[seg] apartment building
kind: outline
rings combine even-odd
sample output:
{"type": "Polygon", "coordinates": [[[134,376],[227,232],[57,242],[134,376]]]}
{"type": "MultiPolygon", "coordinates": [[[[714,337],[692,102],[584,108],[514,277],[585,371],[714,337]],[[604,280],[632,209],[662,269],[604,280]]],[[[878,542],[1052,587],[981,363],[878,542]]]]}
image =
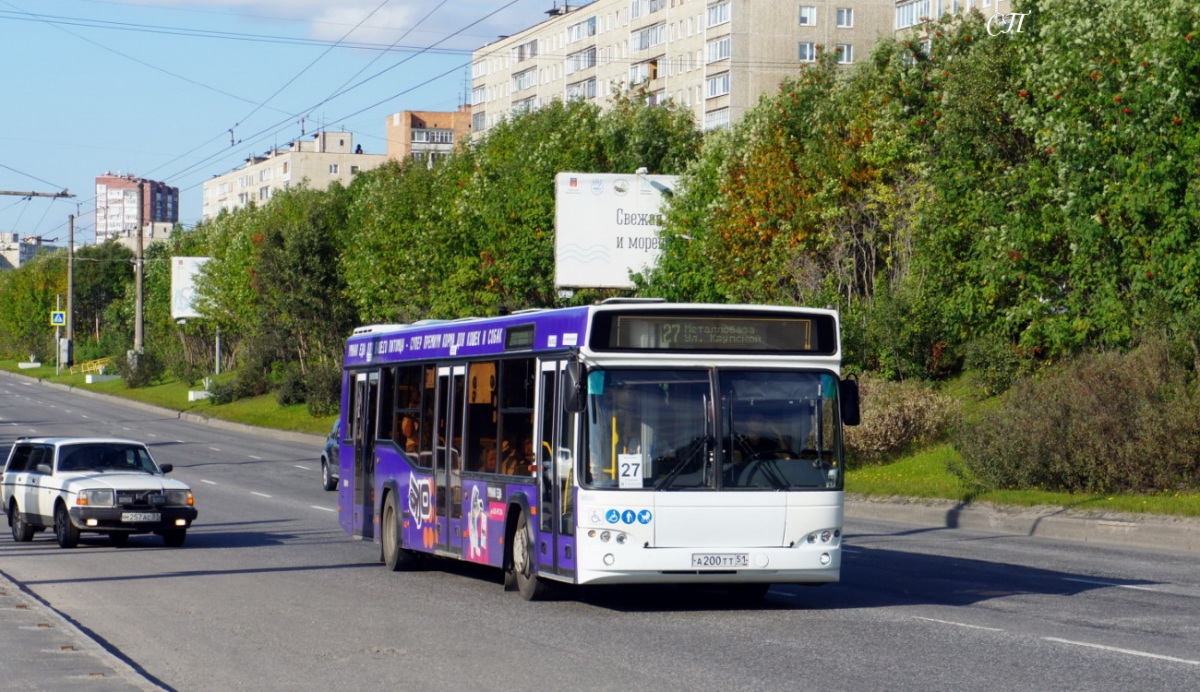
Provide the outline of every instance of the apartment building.
{"type": "Polygon", "coordinates": [[[107,173],[95,178],[96,193],[95,202],[95,243],[101,244],[109,240],[115,240],[132,246],[136,241],[140,226],[143,242],[165,239],[179,219],[179,190],[164,183],[128,175],[115,175],[107,173]]]}
{"type": "Polygon", "coordinates": [[[453,152],[459,143],[466,141],[470,134],[471,115],[469,106],[464,106],[455,112],[440,112],[406,111],[388,116],[386,125],[387,157],[400,161],[411,159],[432,166],[438,159],[443,158],[453,152]]]}
{"type": "Polygon", "coordinates": [[[673,101],[691,111],[697,123],[707,129],[732,125],[766,93],[773,91],[784,77],[796,74],[802,64],[814,62],[821,47],[836,49],[838,63],[849,64],[868,55],[877,37],[894,31],[896,0],[596,0],[587,4],[562,6],[548,12],[549,18],[533,27],[480,48],[473,53],[471,111],[473,132],[483,132],[505,119],[555,100],[588,99],[604,105],[615,88],[644,87],[651,102],[673,101]]]}
{"type": "Polygon", "coordinates": [[[286,146],[271,150],[262,155],[247,158],[244,166],[206,181],[203,186],[203,219],[213,219],[223,210],[233,211],[252,203],[263,205],[280,190],[305,182],[312,189],[325,190],[334,180],[348,186],[354,174],[380,166],[388,159],[387,155],[364,154],[361,145],[355,147],[351,133],[322,131],[307,139],[296,140],[286,146]]]}
{"type": "Polygon", "coordinates": [[[22,238],[19,233],[1,233],[0,238],[0,270],[15,269],[32,260],[39,254],[57,249],[56,247],[45,244],[40,236],[30,236],[22,238]]]}

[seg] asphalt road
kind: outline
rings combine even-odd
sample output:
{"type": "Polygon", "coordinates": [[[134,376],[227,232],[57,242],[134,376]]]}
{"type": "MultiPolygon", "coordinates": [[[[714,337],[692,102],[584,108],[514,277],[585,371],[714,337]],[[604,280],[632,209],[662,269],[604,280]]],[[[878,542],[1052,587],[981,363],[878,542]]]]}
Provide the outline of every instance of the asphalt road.
{"type": "MultiPolygon", "coordinates": [[[[177,690],[473,689],[684,690],[1200,690],[1200,558],[1196,554],[1159,552],[857,520],[847,521],[843,583],[815,588],[776,586],[761,607],[737,609],[720,592],[678,588],[613,588],[576,591],[563,600],[531,604],[501,589],[498,572],[440,561],[419,572],[393,575],[380,566],[378,545],[350,540],[335,522],[336,495],[320,490],[315,445],[210,427],[17,379],[0,378],[0,450],[22,435],[119,435],[143,440],[195,490],[200,516],[182,549],[165,549],[154,536],[136,537],[120,548],[87,536],[77,550],[60,551],[49,531],[22,545],[0,535],[0,570],[68,618],[156,685],[177,690]]],[[[10,650],[0,660],[14,666],[10,650]]]]}

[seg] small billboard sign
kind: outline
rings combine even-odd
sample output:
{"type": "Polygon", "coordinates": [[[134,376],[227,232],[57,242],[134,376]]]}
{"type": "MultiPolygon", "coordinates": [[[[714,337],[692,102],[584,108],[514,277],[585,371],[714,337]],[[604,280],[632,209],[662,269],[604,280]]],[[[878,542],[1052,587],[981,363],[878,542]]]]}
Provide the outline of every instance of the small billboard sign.
{"type": "Polygon", "coordinates": [[[634,288],[629,274],[656,266],[660,251],[662,221],[661,208],[664,194],[669,195],[677,183],[677,176],[637,174],[603,174],[562,172],[556,176],[556,196],[555,283],[557,288],[634,288]]]}
{"type": "Polygon", "coordinates": [[[195,294],[195,279],[199,274],[204,263],[208,261],[209,257],[171,257],[171,313],[172,319],[184,319],[201,317],[194,304],[195,294]]]}

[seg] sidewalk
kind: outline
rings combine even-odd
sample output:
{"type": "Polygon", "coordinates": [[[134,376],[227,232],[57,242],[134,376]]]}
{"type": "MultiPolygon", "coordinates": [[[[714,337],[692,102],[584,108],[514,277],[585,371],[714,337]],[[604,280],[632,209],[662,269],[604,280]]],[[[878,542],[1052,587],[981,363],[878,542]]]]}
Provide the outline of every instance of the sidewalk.
{"type": "Polygon", "coordinates": [[[6,690],[79,690],[93,692],[130,691],[156,691],[167,689],[152,682],[128,664],[104,648],[73,623],[16,584],[4,573],[0,571],[0,687],[6,690]]]}

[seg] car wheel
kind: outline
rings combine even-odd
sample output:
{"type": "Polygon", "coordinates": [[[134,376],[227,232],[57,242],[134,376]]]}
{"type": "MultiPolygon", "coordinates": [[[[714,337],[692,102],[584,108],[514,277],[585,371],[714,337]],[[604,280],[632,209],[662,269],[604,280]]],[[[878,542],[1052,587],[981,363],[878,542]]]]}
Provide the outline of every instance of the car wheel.
{"type": "Polygon", "coordinates": [[[68,549],[76,547],[79,543],[80,535],[79,529],[72,523],[65,505],[61,504],[56,505],[55,514],[55,533],[58,544],[61,548],[68,549]]]}
{"type": "Polygon", "coordinates": [[[321,468],[322,486],[325,491],[331,491],[336,489],[337,485],[337,481],[330,471],[329,465],[326,459],[322,457],[321,462],[321,468]]]}
{"type": "Polygon", "coordinates": [[[15,501],[11,505],[9,511],[9,519],[13,537],[16,542],[27,542],[31,541],[36,530],[27,523],[23,515],[19,510],[15,501]]]}
{"type": "Polygon", "coordinates": [[[532,532],[526,515],[523,511],[518,519],[512,543],[512,570],[518,591],[525,600],[532,601],[544,600],[552,596],[553,586],[536,574],[534,544],[532,532]]]}
{"type": "Polygon", "coordinates": [[[382,557],[389,570],[394,571],[409,571],[416,568],[420,557],[413,551],[404,548],[402,544],[400,518],[395,501],[395,493],[389,493],[384,508],[381,523],[382,557]]]}
{"type": "Polygon", "coordinates": [[[172,529],[170,530],[165,530],[160,533],[164,543],[168,547],[181,547],[185,542],[187,533],[185,529],[172,529]]]}

